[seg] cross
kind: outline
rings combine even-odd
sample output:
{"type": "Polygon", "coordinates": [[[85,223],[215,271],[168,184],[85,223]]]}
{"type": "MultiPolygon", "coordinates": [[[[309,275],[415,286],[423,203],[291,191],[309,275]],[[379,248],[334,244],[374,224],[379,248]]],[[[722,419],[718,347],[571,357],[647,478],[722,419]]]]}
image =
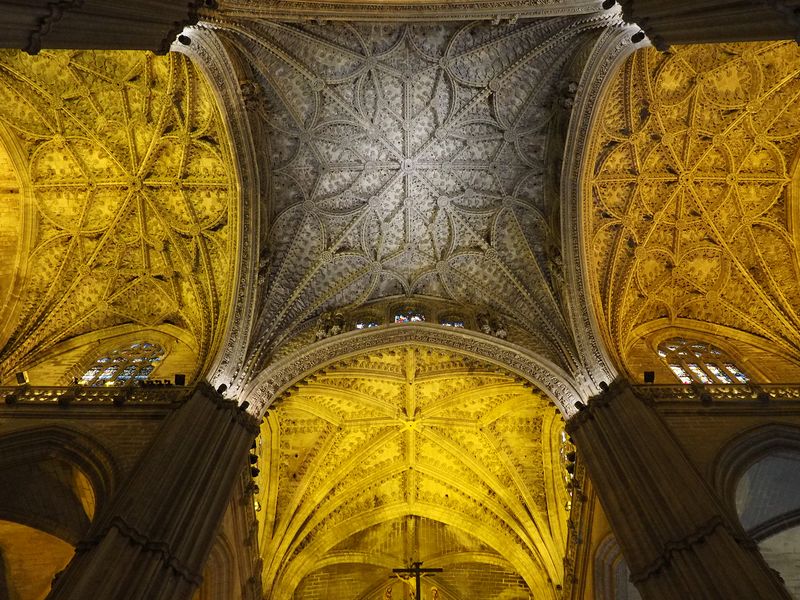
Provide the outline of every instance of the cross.
{"type": "Polygon", "coordinates": [[[412,562],[410,568],[397,568],[393,569],[394,573],[399,574],[414,575],[416,582],[416,600],[421,600],[421,576],[424,574],[442,572],[443,568],[421,568],[422,562],[418,561],[419,562],[412,562]]]}

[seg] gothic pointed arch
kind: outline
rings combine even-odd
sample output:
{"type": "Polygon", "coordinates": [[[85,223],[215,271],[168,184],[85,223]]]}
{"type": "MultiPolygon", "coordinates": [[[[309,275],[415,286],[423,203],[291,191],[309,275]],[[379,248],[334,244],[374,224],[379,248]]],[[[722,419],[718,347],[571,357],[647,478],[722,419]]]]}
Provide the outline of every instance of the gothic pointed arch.
{"type": "Polygon", "coordinates": [[[254,113],[260,101],[252,78],[251,67],[240,61],[213,29],[194,27],[184,30],[181,42],[173,43],[172,50],[188,56],[196,67],[204,74],[215,97],[231,141],[232,160],[230,176],[235,177],[237,193],[238,230],[235,235],[236,245],[232,250],[236,257],[232,280],[236,282],[232,287],[222,343],[207,370],[207,379],[217,384],[229,384],[238,378],[245,367],[255,313],[259,286],[264,283],[266,265],[264,253],[258,246],[265,223],[263,207],[259,206],[259,198],[270,189],[270,167],[257,158],[264,153],[267,142],[254,113]]]}
{"type": "Polygon", "coordinates": [[[587,153],[591,152],[590,136],[603,109],[602,100],[610,83],[622,64],[638,45],[631,40],[635,31],[618,20],[599,37],[586,62],[575,95],[573,114],[566,135],[563,166],[561,172],[561,233],[563,241],[564,275],[567,291],[567,309],[578,348],[586,363],[586,367],[596,391],[600,382],[613,380],[617,374],[612,352],[603,336],[598,313],[594,305],[589,270],[591,251],[586,245],[582,228],[585,209],[583,199],[586,182],[583,165],[587,153]]]}
{"type": "Polygon", "coordinates": [[[0,470],[3,480],[1,487],[3,497],[0,503],[0,519],[20,523],[60,538],[74,546],[87,535],[93,518],[106,504],[118,485],[119,472],[115,462],[106,449],[87,435],[63,426],[48,426],[18,431],[0,437],[0,470]]]}
{"type": "MultiPolygon", "coordinates": [[[[340,574],[354,571],[363,590],[378,589],[391,573],[387,563],[408,560],[403,552],[412,552],[418,559],[446,564],[459,573],[489,565],[491,585],[508,586],[505,593],[517,593],[523,588],[541,597],[556,597],[556,586],[563,578],[562,557],[567,537],[564,522],[570,499],[561,454],[563,420],[549,397],[520,376],[497,361],[506,355],[496,346],[491,360],[457,341],[470,334],[439,325],[401,324],[339,336],[335,344],[317,344],[333,354],[321,361],[323,354],[287,357],[287,365],[305,365],[300,379],[273,372],[264,377],[277,387],[269,404],[255,452],[261,472],[256,479],[267,594],[287,599],[305,585],[314,599],[312,580],[333,564],[327,585],[335,586],[340,574]],[[433,334],[441,329],[449,332],[440,339],[433,334]]],[[[444,573],[438,581],[457,588],[457,580],[444,573]]],[[[256,394],[247,397],[259,407],[256,394]]]]}
{"type": "Polygon", "coordinates": [[[420,323],[409,323],[355,330],[304,346],[280,358],[266,368],[246,387],[240,391],[242,402],[248,402],[250,413],[262,416],[277,396],[314,371],[344,357],[351,356],[363,351],[387,349],[397,344],[417,343],[466,354],[476,359],[487,361],[514,373],[543,391],[554,403],[565,419],[576,412],[575,402],[586,398],[587,391],[558,366],[520,346],[485,334],[445,326],[420,323]]]}

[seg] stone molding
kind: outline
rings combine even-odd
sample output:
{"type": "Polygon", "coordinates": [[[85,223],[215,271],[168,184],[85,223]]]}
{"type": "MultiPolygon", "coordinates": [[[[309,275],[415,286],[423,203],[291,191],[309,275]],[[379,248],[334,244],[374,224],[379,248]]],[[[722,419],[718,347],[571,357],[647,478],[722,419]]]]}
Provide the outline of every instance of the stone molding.
{"type": "Polygon", "coordinates": [[[498,0],[448,3],[442,2],[392,2],[386,3],[364,2],[336,2],[295,0],[262,2],[258,0],[233,0],[223,3],[219,10],[200,10],[201,17],[223,16],[240,19],[255,18],[283,21],[329,21],[410,22],[492,20],[497,21],[509,19],[536,18],[585,14],[600,10],[600,2],[596,0],[568,0],[563,2],[542,0],[529,1],[511,0],[498,0]]]}
{"type": "Polygon", "coordinates": [[[575,402],[585,397],[570,376],[551,362],[530,354],[526,349],[477,332],[459,330],[426,324],[400,324],[378,327],[369,330],[353,331],[318,342],[297,351],[264,369],[246,388],[235,390],[243,401],[249,402],[249,413],[261,417],[276,397],[302,378],[339,359],[374,349],[405,344],[421,344],[445,348],[496,363],[530,381],[552,398],[566,419],[575,413],[575,402]]]}
{"type": "Polygon", "coordinates": [[[258,206],[260,173],[250,126],[242,95],[241,89],[232,60],[216,33],[212,30],[200,27],[185,30],[184,35],[191,41],[188,45],[176,41],[172,46],[172,50],[186,54],[202,71],[209,81],[214,92],[230,137],[240,196],[238,261],[233,281],[238,282],[231,294],[231,305],[222,344],[208,372],[208,379],[216,384],[229,382],[235,379],[245,364],[251,324],[254,320],[257,289],[258,250],[257,245],[261,232],[258,206]]]}
{"type": "Polygon", "coordinates": [[[566,283],[569,291],[568,311],[575,342],[596,393],[600,382],[615,380],[617,371],[604,344],[590,298],[589,279],[586,243],[582,236],[583,208],[585,183],[583,174],[590,131],[596,123],[602,97],[616,70],[625,59],[640,46],[631,42],[631,37],[636,31],[635,27],[624,25],[618,12],[594,47],[588,60],[575,97],[575,102],[566,140],[561,180],[562,216],[561,222],[566,283]]]}

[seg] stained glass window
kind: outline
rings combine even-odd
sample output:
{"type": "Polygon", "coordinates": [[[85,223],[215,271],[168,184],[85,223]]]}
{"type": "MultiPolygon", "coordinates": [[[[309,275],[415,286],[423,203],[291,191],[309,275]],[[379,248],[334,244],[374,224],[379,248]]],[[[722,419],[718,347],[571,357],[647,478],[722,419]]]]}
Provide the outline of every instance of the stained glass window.
{"type": "Polygon", "coordinates": [[[733,383],[730,377],[715,364],[713,363],[708,363],[706,366],[715,378],[724,383],[728,384],[733,383]]]}
{"type": "Polygon", "coordinates": [[[147,342],[137,342],[114,350],[99,358],[95,362],[84,374],[79,381],[80,385],[95,386],[122,386],[129,385],[134,382],[146,380],[162,360],[165,353],[163,348],[159,345],[147,342]]]}
{"type": "Polygon", "coordinates": [[[396,323],[425,322],[425,316],[420,312],[414,309],[406,309],[395,314],[394,321],[396,323]]]}
{"type": "Polygon", "coordinates": [[[381,324],[377,319],[371,318],[366,318],[360,320],[356,322],[355,328],[359,330],[377,327],[381,324]]]}
{"type": "Polygon", "coordinates": [[[447,327],[464,328],[464,319],[460,317],[454,316],[448,316],[440,319],[440,324],[447,327]]]}
{"type": "Polygon", "coordinates": [[[674,338],[660,343],[657,351],[658,355],[664,360],[678,379],[685,384],[697,383],[706,384],[717,384],[748,383],[749,377],[737,367],[732,359],[721,349],[708,343],[678,338],[674,338]]]}
{"type": "Polygon", "coordinates": [[[691,376],[684,370],[682,366],[675,364],[670,364],[669,367],[682,383],[689,384],[693,382],[691,376]]]}

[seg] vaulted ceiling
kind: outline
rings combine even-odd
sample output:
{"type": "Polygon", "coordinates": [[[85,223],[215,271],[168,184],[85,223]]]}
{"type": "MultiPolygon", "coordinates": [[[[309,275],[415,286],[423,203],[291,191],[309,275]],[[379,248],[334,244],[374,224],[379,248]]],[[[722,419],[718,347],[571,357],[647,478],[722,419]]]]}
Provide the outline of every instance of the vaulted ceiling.
{"type": "Polygon", "coordinates": [[[256,369],[264,365],[269,349],[293,334],[308,320],[325,311],[354,307],[379,298],[418,295],[443,298],[504,315],[535,337],[543,355],[569,372],[578,372],[580,364],[560,301],[561,275],[557,177],[551,164],[561,156],[560,136],[553,134],[567,113],[573,88],[565,70],[582,47],[593,42],[600,20],[588,18],[541,19],[494,25],[485,22],[413,25],[362,23],[296,24],[262,21],[216,20],[219,33],[253,74],[245,89],[264,130],[269,191],[265,199],[265,287],[255,328],[256,369]]]}
{"type": "Polygon", "coordinates": [[[392,574],[392,568],[407,566],[411,558],[445,570],[425,584],[429,592],[436,586],[442,600],[509,598],[554,598],[563,577],[562,559],[566,546],[566,494],[561,439],[563,421],[545,395],[493,366],[459,354],[411,344],[389,350],[367,353],[337,362],[307,378],[273,403],[259,438],[261,544],[267,597],[276,598],[379,598],[396,586],[397,598],[408,592],[392,574]]]}
{"type": "MultiPolygon", "coordinates": [[[[680,47],[665,54],[647,48],[632,55],[612,79],[599,111],[585,165],[585,241],[593,287],[593,301],[607,345],[636,376],[632,349],[642,338],[659,329],[678,326],[700,337],[712,335],[760,345],[772,354],[797,363],[800,359],[800,259],[797,236],[797,159],[800,148],[800,52],[793,42],[680,47]]],[[[790,376],[787,365],[777,368],[775,377],[790,376]]]]}
{"type": "Polygon", "coordinates": [[[0,53],[0,162],[3,180],[0,237],[4,254],[0,274],[4,304],[0,316],[0,378],[37,362],[60,342],[132,324],[140,328],[165,328],[191,345],[195,373],[200,373],[224,333],[230,299],[230,281],[237,260],[238,194],[225,128],[211,90],[187,58],[174,53],[160,58],[144,52],[57,51],[31,56],[16,52],[0,53]]]}

